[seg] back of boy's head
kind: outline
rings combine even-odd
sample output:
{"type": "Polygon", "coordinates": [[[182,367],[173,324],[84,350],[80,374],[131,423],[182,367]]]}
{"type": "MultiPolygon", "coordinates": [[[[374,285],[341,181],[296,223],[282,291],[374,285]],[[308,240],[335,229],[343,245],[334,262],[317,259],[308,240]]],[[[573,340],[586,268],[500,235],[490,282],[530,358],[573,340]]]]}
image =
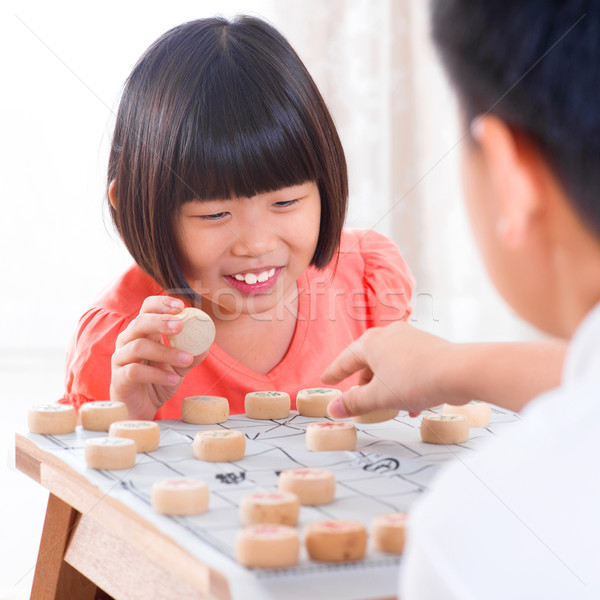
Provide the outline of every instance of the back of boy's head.
{"type": "Polygon", "coordinates": [[[457,93],[467,124],[479,115],[492,114],[502,119],[510,127],[523,133],[534,143],[557,178],[575,209],[596,235],[600,237],[600,2],[592,0],[432,0],[432,31],[434,40],[457,93]]]}
{"type": "Polygon", "coordinates": [[[338,245],[346,211],[348,189],[345,158],[333,121],[320,94],[308,72],[288,42],[272,27],[259,19],[241,16],[231,21],[220,18],[203,19],[178,26],[162,35],[141,57],[126,82],[118,113],[109,161],[108,182],[115,181],[115,207],[110,206],[113,221],[135,261],[167,291],[190,297],[194,295],[179,268],[173,219],[180,206],[187,201],[250,196],[309,181],[316,181],[321,197],[321,228],[312,264],[321,269],[330,262],[338,245]]]}

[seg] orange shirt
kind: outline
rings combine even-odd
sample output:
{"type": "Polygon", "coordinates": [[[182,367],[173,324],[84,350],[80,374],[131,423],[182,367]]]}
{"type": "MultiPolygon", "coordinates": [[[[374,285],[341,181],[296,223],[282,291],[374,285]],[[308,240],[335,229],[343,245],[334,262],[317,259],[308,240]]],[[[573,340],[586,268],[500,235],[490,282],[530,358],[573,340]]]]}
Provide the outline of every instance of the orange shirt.
{"type": "MultiPolygon", "coordinates": [[[[156,419],[180,419],[182,398],[194,395],[212,395],[228,397],[231,414],[244,413],[244,399],[247,391],[278,390],[289,392],[294,407],[296,394],[302,388],[321,387],[320,375],[340,351],[369,328],[408,318],[414,280],[398,249],[390,240],[372,231],[351,230],[343,232],[337,267],[335,259],[324,271],[309,267],[298,280],[298,313],[295,331],[288,350],[281,362],[266,374],[257,373],[235,360],[213,343],[206,360],[189,372],[176,392],[157,413],[156,419]]],[[[145,298],[165,292],[135,264],[115,282],[81,318],[67,355],[66,394],[61,400],[78,408],[85,401],[109,399],[111,361],[117,336],[136,317],[145,298]]],[[[357,383],[358,378],[357,373],[337,386],[344,390],[357,383]]]]}

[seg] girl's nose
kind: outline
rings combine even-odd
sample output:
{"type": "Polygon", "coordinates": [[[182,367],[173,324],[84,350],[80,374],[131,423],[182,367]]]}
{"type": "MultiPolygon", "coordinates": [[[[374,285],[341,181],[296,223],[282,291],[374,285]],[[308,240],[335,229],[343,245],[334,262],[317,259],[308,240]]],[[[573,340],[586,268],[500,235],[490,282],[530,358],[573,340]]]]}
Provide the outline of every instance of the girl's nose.
{"type": "Polygon", "coordinates": [[[258,257],[266,255],[276,249],[277,239],[276,233],[269,223],[267,219],[253,219],[242,226],[231,230],[233,234],[232,253],[237,256],[258,257]]]}

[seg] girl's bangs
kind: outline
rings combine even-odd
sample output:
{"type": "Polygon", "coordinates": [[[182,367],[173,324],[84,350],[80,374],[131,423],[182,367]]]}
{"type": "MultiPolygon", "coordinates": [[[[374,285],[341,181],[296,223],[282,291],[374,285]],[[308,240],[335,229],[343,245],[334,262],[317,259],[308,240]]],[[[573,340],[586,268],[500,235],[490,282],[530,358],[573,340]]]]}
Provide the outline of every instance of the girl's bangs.
{"type": "Polygon", "coordinates": [[[221,78],[211,78],[211,85],[204,87],[203,92],[194,98],[194,109],[189,111],[190,117],[182,128],[179,147],[179,175],[186,187],[179,196],[181,202],[236,197],[248,197],[309,181],[316,181],[319,175],[318,154],[311,128],[315,126],[314,121],[300,111],[297,104],[284,93],[267,95],[263,90],[269,88],[258,81],[240,77],[239,73],[230,80],[221,72],[221,78]]]}

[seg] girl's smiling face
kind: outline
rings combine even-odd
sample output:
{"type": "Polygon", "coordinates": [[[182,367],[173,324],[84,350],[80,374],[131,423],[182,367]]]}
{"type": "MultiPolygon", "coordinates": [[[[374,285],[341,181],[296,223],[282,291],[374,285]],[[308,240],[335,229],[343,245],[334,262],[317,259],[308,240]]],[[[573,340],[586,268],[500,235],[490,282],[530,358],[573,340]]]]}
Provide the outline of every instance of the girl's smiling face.
{"type": "Polygon", "coordinates": [[[220,199],[205,201],[191,201],[183,204],[175,222],[175,230],[182,271],[192,289],[204,299],[202,308],[214,318],[230,320],[240,314],[261,314],[275,308],[294,289],[297,280],[313,259],[319,235],[321,207],[319,191],[315,181],[301,184],[247,198],[220,199]]]}

